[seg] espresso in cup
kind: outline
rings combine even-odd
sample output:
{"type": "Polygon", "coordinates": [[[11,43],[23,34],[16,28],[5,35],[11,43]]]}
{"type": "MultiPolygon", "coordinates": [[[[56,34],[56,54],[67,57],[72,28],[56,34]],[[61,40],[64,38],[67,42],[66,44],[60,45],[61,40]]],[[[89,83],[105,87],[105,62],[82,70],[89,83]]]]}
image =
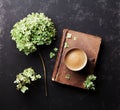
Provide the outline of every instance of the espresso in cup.
{"type": "Polygon", "coordinates": [[[65,58],[65,64],[67,67],[69,69],[73,71],[78,71],[82,69],[86,66],[87,62],[87,57],[86,53],[82,50],[77,48],[74,48],[70,50],[66,53],[65,58]]]}

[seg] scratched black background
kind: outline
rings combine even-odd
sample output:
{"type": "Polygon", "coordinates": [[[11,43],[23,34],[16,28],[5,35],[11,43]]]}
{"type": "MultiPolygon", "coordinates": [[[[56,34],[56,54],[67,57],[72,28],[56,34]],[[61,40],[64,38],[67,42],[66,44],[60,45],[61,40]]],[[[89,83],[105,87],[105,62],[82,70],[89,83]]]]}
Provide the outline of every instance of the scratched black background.
{"type": "Polygon", "coordinates": [[[120,1],[118,0],[0,0],[0,110],[61,110],[77,110],[75,109],[84,110],[120,110],[120,1]],[[62,31],[65,28],[69,28],[74,30],[83,32],[95,35],[101,36],[103,40],[102,41],[101,49],[95,71],[97,75],[96,88],[96,92],[90,92],[80,89],[59,84],[52,82],[51,79],[53,69],[55,61],[55,58],[50,60],[49,56],[49,52],[53,50],[54,47],[59,47],[62,31]],[[31,12],[42,12],[51,18],[55,24],[57,30],[57,34],[56,36],[57,40],[50,46],[46,47],[42,47],[40,51],[44,57],[45,63],[46,63],[47,73],[48,91],[48,95],[46,98],[44,91],[44,85],[43,72],[40,60],[38,56],[37,52],[27,56],[20,52],[16,49],[15,42],[11,40],[10,31],[15,22],[19,21],[21,19],[31,12]],[[16,74],[20,72],[27,67],[33,67],[37,73],[41,73],[42,79],[35,83],[31,86],[29,91],[25,95],[16,90],[15,86],[12,82],[15,80],[16,74]]]}

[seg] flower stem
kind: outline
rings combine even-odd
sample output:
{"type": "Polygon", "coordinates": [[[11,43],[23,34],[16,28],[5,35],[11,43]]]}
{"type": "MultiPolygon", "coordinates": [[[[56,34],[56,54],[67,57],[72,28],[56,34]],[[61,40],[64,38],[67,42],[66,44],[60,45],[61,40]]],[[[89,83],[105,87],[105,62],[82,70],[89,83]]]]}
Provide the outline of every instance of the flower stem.
{"type": "Polygon", "coordinates": [[[40,52],[39,51],[39,56],[41,60],[43,68],[44,74],[44,78],[45,90],[45,95],[47,96],[48,95],[47,90],[47,80],[46,69],[44,61],[42,56],[40,52]]]}

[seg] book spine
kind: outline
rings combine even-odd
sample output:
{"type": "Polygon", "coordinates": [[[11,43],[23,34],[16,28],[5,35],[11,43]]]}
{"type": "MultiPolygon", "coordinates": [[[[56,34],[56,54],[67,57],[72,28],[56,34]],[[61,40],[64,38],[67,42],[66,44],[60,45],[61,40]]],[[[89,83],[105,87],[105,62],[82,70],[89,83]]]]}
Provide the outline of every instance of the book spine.
{"type": "Polygon", "coordinates": [[[67,31],[68,33],[68,29],[64,29],[63,32],[63,33],[60,45],[58,53],[54,67],[52,77],[52,81],[58,80],[56,78],[58,71],[59,66],[61,58],[61,54],[63,51],[65,39],[66,37],[65,38],[67,31]]]}

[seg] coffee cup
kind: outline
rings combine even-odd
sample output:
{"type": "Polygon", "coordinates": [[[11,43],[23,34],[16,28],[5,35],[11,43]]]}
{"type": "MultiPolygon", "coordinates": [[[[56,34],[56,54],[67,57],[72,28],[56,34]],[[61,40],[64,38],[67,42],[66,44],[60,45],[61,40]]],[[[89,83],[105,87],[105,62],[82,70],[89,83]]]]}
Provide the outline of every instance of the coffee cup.
{"type": "Polygon", "coordinates": [[[83,69],[86,65],[87,63],[87,56],[84,50],[77,48],[73,48],[69,50],[66,52],[64,59],[64,62],[66,66],[69,70],[75,71],[79,71],[83,69]]]}

